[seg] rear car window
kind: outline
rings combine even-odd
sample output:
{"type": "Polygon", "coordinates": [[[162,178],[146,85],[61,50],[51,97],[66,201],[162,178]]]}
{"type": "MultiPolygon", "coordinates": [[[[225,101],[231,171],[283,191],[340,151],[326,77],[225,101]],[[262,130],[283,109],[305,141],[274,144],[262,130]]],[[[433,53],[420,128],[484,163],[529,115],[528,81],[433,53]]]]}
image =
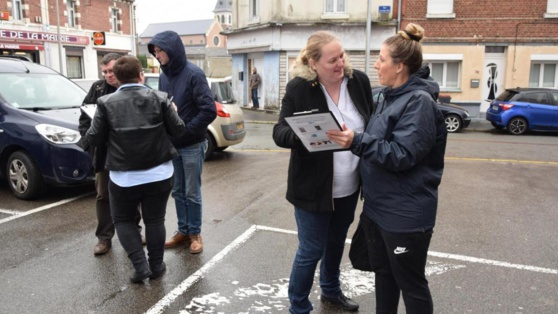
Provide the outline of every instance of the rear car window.
{"type": "Polygon", "coordinates": [[[496,100],[501,101],[511,101],[514,97],[518,95],[518,93],[514,91],[506,90],[497,97],[496,100]]]}

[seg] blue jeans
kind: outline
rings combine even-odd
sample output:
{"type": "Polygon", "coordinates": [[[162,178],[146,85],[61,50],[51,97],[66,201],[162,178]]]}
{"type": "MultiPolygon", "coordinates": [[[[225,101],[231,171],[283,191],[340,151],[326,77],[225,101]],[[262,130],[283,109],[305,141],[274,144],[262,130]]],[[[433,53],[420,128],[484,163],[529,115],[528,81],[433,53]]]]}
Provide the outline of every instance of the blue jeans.
{"type": "Polygon", "coordinates": [[[251,89],[251,93],[252,97],[253,105],[255,108],[259,108],[258,90],[257,88],[253,88],[255,89],[251,89]]]}
{"type": "Polygon", "coordinates": [[[201,176],[205,153],[208,144],[206,139],[205,141],[183,148],[177,149],[179,156],[173,159],[174,173],[174,185],[172,191],[172,197],[174,198],[178,222],[178,230],[182,235],[196,234],[201,234],[202,213],[201,176]]]}
{"type": "Polygon", "coordinates": [[[298,230],[299,245],[292,268],[288,291],[290,303],[290,313],[308,313],[314,308],[308,298],[312,288],[316,266],[321,259],[319,284],[323,295],[334,297],[341,293],[339,277],[340,273],[340,265],[345,245],[346,238],[349,227],[353,221],[359,193],[358,191],[349,196],[334,199],[334,212],[312,212],[295,207],[295,214],[298,230]]]}

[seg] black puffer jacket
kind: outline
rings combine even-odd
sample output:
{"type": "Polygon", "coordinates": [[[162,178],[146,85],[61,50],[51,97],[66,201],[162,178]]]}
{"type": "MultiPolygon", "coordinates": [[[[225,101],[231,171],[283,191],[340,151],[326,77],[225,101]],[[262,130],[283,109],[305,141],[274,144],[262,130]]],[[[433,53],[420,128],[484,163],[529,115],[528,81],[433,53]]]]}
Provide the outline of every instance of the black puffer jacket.
{"type": "Polygon", "coordinates": [[[388,88],[384,89],[384,102],[379,104],[364,133],[356,134],[351,147],[353,153],[361,157],[360,169],[363,182],[364,207],[362,212],[386,231],[400,233],[420,232],[434,228],[436,217],[439,185],[442,177],[447,134],[443,115],[435,105],[439,89],[438,84],[429,77],[429,68],[423,68],[409,79],[404,85],[394,89],[388,88]]]}
{"type": "Polygon", "coordinates": [[[176,150],[168,139],[168,135],[179,136],[184,132],[184,124],[168,101],[166,93],[157,91],[141,86],[125,86],[115,93],[99,98],[97,102],[97,110],[90,129],[85,134],[84,141],[93,146],[97,146],[101,144],[107,144],[107,152],[106,169],[119,171],[142,170],[152,168],[172,159],[177,156],[176,150]]]}

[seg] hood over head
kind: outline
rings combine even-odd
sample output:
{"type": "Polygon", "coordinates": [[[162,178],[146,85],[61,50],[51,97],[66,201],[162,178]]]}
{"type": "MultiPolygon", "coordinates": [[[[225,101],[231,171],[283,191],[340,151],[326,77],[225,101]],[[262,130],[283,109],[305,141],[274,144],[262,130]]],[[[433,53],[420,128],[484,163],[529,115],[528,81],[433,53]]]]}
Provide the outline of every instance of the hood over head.
{"type": "Polygon", "coordinates": [[[155,57],[154,47],[156,46],[165,51],[169,58],[169,62],[165,65],[161,65],[161,68],[164,74],[170,77],[174,76],[181,72],[186,65],[187,59],[184,45],[179,35],[173,31],[162,31],[164,32],[157,33],[148,44],[148,51],[155,57]]]}

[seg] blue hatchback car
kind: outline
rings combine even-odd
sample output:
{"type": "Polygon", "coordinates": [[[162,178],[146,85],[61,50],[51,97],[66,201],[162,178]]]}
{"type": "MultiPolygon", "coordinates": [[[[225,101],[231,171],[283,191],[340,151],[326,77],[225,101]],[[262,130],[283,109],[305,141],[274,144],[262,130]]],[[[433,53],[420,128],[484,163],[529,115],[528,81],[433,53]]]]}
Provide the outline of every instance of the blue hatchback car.
{"type": "Polygon", "coordinates": [[[41,196],[48,185],[72,185],[94,182],[94,176],[91,157],[76,144],[80,139],[78,124],[80,108],[86,92],[64,76],[49,68],[32,62],[0,57],[0,174],[2,178],[7,179],[10,189],[18,199],[35,199],[41,196]]]}
{"type": "Polygon", "coordinates": [[[497,129],[505,129],[510,133],[514,135],[520,135],[525,133],[529,130],[558,130],[558,89],[540,88],[516,88],[514,89],[507,89],[491,102],[486,114],[486,118],[497,129]]]}

